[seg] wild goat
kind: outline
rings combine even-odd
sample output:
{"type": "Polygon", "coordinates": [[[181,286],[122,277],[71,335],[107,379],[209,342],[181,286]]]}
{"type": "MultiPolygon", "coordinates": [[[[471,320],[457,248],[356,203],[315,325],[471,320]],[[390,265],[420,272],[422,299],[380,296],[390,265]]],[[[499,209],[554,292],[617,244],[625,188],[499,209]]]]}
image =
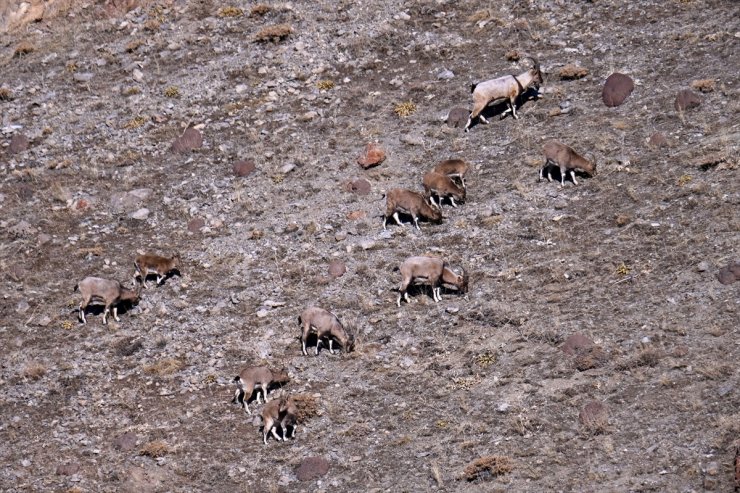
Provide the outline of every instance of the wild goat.
{"type": "Polygon", "coordinates": [[[180,276],[181,260],[178,254],[174,255],[170,258],[160,256],[151,254],[138,255],[134,262],[135,268],[134,281],[141,277],[144,289],[146,286],[146,279],[151,274],[156,274],[157,278],[157,285],[160,285],[171,273],[176,273],[180,276]]]}
{"type": "Polygon", "coordinates": [[[87,277],[78,283],[74,288],[75,293],[79,290],[82,296],[82,300],[79,306],[78,317],[83,324],[86,324],[85,311],[90,304],[104,304],[103,325],[107,325],[107,317],[112,306],[113,312],[113,316],[116,321],[120,322],[117,312],[119,305],[126,302],[135,303],[140,299],[142,284],[136,283],[136,290],[127,289],[118,281],[105,279],[94,277],[87,277]]]}
{"type": "Polygon", "coordinates": [[[308,338],[311,333],[315,333],[317,337],[315,355],[318,355],[319,347],[322,339],[328,339],[330,353],[334,355],[333,342],[336,339],[345,352],[350,352],[354,350],[354,333],[348,333],[335,315],[324,309],[317,307],[308,307],[302,312],[298,318],[298,323],[302,328],[302,332],[300,338],[303,354],[307,356],[306,343],[308,338]]]}
{"type": "Polygon", "coordinates": [[[397,304],[400,308],[402,296],[409,303],[407,289],[412,282],[416,285],[431,285],[434,302],[441,301],[441,289],[442,285],[453,287],[461,293],[467,293],[469,277],[466,271],[462,268],[462,274],[456,274],[443,259],[437,257],[415,256],[406,259],[398,269],[402,276],[397,304]]]}
{"type": "Polygon", "coordinates": [[[239,375],[235,377],[233,381],[237,386],[232,402],[239,403],[241,397],[241,402],[246,413],[251,414],[247,403],[256,389],[256,399],[258,405],[260,402],[260,394],[259,390],[262,390],[264,402],[268,403],[268,397],[269,387],[273,385],[286,383],[291,380],[286,370],[280,371],[273,371],[266,367],[249,367],[242,370],[239,375]]]}
{"type": "Polygon", "coordinates": [[[552,165],[560,168],[561,182],[561,186],[564,186],[565,175],[569,172],[575,186],[578,184],[575,177],[575,170],[580,170],[591,176],[596,176],[596,164],[594,160],[588,160],[582,157],[571,148],[556,141],[552,140],[545,143],[543,150],[546,159],[545,164],[540,170],[539,175],[539,180],[543,179],[543,173],[547,168],[547,178],[552,183],[551,170],[552,165]]]}
{"type": "Polygon", "coordinates": [[[423,176],[423,184],[426,194],[429,198],[431,204],[437,207],[441,207],[442,202],[445,198],[449,199],[452,206],[457,207],[455,201],[464,202],[466,195],[466,189],[456,184],[450,176],[433,171],[430,171],[423,176]],[[439,199],[439,204],[434,202],[435,195],[439,199]]]}
{"type": "Polygon", "coordinates": [[[388,218],[393,217],[398,225],[402,225],[399,217],[399,213],[410,215],[412,217],[415,227],[420,231],[417,218],[421,217],[437,224],[442,223],[442,214],[440,209],[427,203],[425,197],[420,193],[404,189],[392,189],[387,194],[386,212],[384,216],[383,227],[385,231],[388,218]]]}
{"type": "Polygon", "coordinates": [[[464,178],[469,169],[469,165],[462,159],[449,159],[439,163],[434,167],[432,171],[446,175],[454,179],[459,179],[463,188],[466,188],[465,182],[464,178]]]}
{"type": "Polygon", "coordinates": [[[479,116],[481,123],[489,123],[481,113],[485,107],[491,104],[498,104],[504,102],[508,102],[509,107],[503,114],[511,111],[515,119],[519,119],[516,113],[516,98],[526,92],[530,86],[534,85],[538,88],[543,81],[539,63],[536,59],[529,57],[534,67],[518,75],[508,75],[471,85],[471,89],[474,105],[464,130],[467,132],[473,120],[479,116]]]}
{"type": "Polygon", "coordinates": [[[271,431],[274,438],[280,442],[288,438],[294,438],[297,426],[297,416],[298,412],[294,401],[291,397],[282,396],[280,399],[274,400],[266,404],[262,411],[261,415],[263,423],[263,441],[266,446],[267,438],[271,431]],[[280,425],[283,437],[279,436],[276,431],[277,425],[280,425]],[[289,426],[291,430],[290,433],[287,432],[289,426]]]}

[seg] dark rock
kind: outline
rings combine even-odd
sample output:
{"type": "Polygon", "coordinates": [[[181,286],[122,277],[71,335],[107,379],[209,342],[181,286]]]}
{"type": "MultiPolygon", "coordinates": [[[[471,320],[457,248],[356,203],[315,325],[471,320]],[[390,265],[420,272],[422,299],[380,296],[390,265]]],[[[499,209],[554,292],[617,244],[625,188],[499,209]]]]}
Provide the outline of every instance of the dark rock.
{"type": "Polygon", "coordinates": [[[571,355],[575,354],[579,351],[590,348],[590,347],[594,346],[594,342],[586,336],[580,333],[575,333],[568,337],[563,344],[560,349],[567,354],[571,355]]]}
{"type": "Polygon", "coordinates": [[[648,145],[653,148],[661,148],[668,147],[669,143],[665,135],[659,132],[654,132],[650,137],[648,141],[648,145]]]}
{"type": "Polygon", "coordinates": [[[201,218],[194,218],[188,222],[187,227],[188,231],[193,232],[197,232],[201,230],[205,225],[205,220],[201,218]]]}
{"type": "Polygon", "coordinates": [[[674,104],[675,109],[678,111],[683,111],[695,108],[700,106],[702,100],[699,95],[688,89],[684,89],[679,92],[676,97],[674,104]]]}
{"type": "Polygon", "coordinates": [[[136,447],[138,440],[137,435],[132,432],[127,432],[115,438],[113,442],[113,446],[117,449],[123,451],[128,451],[132,450],[136,447]]]}
{"type": "Polygon", "coordinates": [[[334,278],[338,278],[345,274],[347,269],[345,263],[339,260],[334,260],[329,263],[328,272],[330,276],[334,278]]]}
{"type": "Polygon", "coordinates": [[[364,170],[381,164],[386,158],[386,154],[379,144],[372,143],[368,143],[365,147],[363,154],[357,159],[357,162],[364,170]]]}
{"type": "Polygon", "coordinates": [[[241,177],[245,177],[251,174],[256,171],[256,166],[253,160],[249,159],[247,160],[243,160],[236,162],[233,166],[233,171],[236,176],[241,177]]]}
{"type": "Polygon", "coordinates": [[[296,477],[301,481],[308,481],[320,478],[327,474],[329,469],[329,462],[322,457],[309,457],[304,459],[300,465],[296,470],[296,477]]]}
{"type": "Polygon", "coordinates": [[[15,134],[11,139],[8,149],[8,154],[11,155],[17,154],[24,151],[28,149],[30,143],[28,139],[25,135],[21,134],[15,134]]]}
{"type": "Polygon", "coordinates": [[[80,465],[77,463],[69,463],[67,464],[61,464],[57,466],[56,471],[56,475],[66,476],[70,476],[78,473],[80,469],[80,465]]]}
{"type": "Polygon", "coordinates": [[[717,274],[717,279],[720,283],[725,284],[731,284],[739,279],[740,279],[740,276],[736,275],[732,270],[729,265],[721,268],[717,274]]]}
{"type": "Polygon", "coordinates": [[[371,190],[371,186],[370,182],[363,178],[345,182],[344,189],[349,192],[355,193],[359,195],[365,195],[369,194],[371,190]]]}
{"type": "Polygon", "coordinates": [[[608,408],[605,404],[599,401],[591,401],[582,408],[579,414],[579,419],[586,428],[592,431],[603,431],[608,424],[609,413],[608,408]]]}
{"type": "Polygon", "coordinates": [[[456,128],[462,128],[466,125],[470,112],[467,108],[455,107],[450,110],[447,117],[446,122],[449,127],[456,128]]]}
{"type": "Polygon", "coordinates": [[[634,88],[634,82],[629,76],[619,73],[614,73],[607,78],[602,91],[602,99],[605,105],[609,107],[615,107],[621,105],[631,93],[634,88]]]}
{"type": "Polygon", "coordinates": [[[171,148],[173,152],[180,153],[186,153],[202,147],[203,143],[203,139],[201,133],[196,129],[191,127],[186,129],[182,136],[178,137],[173,143],[171,148]]]}

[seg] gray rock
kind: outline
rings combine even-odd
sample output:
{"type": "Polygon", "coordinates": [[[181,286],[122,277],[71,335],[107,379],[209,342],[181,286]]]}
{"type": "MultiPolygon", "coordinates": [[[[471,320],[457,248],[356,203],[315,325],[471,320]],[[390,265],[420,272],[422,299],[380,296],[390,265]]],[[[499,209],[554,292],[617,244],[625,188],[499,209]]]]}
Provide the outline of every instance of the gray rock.
{"type": "Polygon", "coordinates": [[[73,79],[78,82],[89,82],[94,76],[94,74],[89,72],[84,72],[82,73],[76,73],[73,75],[73,79]]]}
{"type": "Polygon", "coordinates": [[[710,269],[711,268],[711,264],[707,261],[701,261],[697,266],[697,270],[700,272],[704,272],[710,269]]]}
{"type": "Polygon", "coordinates": [[[141,208],[136,211],[130,214],[130,217],[137,220],[145,220],[148,218],[150,213],[149,209],[145,208],[141,208]]]}
{"type": "Polygon", "coordinates": [[[27,312],[30,308],[29,304],[26,300],[22,300],[17,304],[16,308],[16,312],[19,314],[23,314],[27,312]]]}
{"type": "Polygon", "coordinates": [[[455,74],[450,70],[448,69],[444,69],[437,74],[437,78],[441,80],[447,80],[451,79],[455,77],[455,74]]]}
{"type": "Polygon", "coordinates": [[[296,477],[301,481],[308,481],[320,478],[328,473],[330,465],[326,459],[322,457],[308,457],[302,461],[300,465],[296,470],[296,477]]]}

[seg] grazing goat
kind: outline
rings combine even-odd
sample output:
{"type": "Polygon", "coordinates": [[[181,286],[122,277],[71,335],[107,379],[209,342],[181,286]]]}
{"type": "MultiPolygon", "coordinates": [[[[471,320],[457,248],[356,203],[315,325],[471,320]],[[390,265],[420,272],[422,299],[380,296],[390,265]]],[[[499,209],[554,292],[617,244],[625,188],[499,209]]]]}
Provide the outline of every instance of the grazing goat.
{"type": "Polygon", "coordinates": [[[268,403],[268,395],[269,387],[276,384],[284,384],[291,380],[288,374],[285,370],[279,372],[270,370],[268,367],[249,367],[242,370],[239,375],[235,377],[233,381],[237,386],[232,402],[236,403],[240,403],[240,397],[244,409],[247,414],[251,414],[247,403],[256,389],[256,400],[259,405],[260,402],[260,394],[259,390],[261,390],[264,398],[264,402],[268,403]]]}
{"type": "Polygon", "coordinates": [[[465,181],[465,176],[469,170],[469,166],[463,159],[449,159],[439,163],[434,167],[432,171],[446,175],[453,179],[455,178],[459,179],[463,188],[466,188],[465,181]]]}
{"type": "Polygon", "coordinates": [[[271,431],[273,436],[278,441],[282,441],[288,438],[294,438],[297,426],[297,416],[298,412],[294,401],[291,397],[282,396],[280,399],[274,400],[265,405],[262,411],[261,416],[263,423],[263,441],[266,446],[267,438],[271,431]],[[278,435],[276,429],[278,424],[281,427],[282,437],[278,435]],[[291,428],[290,433],[287,432],[289,426],[291,428]]]}
{"type": "Polygon", "coordinates": [[[105,279],[94,277],[87,277],[78,283],[74,288],[75,293],[78,289],[82,296],[82,300],[79,306],[78,317],[83,324],[86,324],[85,311],[90,304],[104,304],[103,325],[107,325],[107,317],[112,306],[113,312],[113,316],[116,322],[120,322],[117,312],[119,305],[126,302],[135,303],[140,299],[142,285],[137,282],[135,290],[127,289],[118,281],[105,279]]]}
{"type": "Polygon", "coordinates": [[[561,187],[564,186],[565,175],[569,172],[575,186],[578,184],[575,177],[575,170],[580,170],[591,176],[596,175],[596,163],[592,160],[590,161],[582,157],[571,148],[558,142],[552,140],[545,143],[543,150],[546,159],[545,164],[540,170],[539,175],[540,182],[543,177],[543,173],[547,168],[547,175],[548,181],[552,182],[551,171],[551,166],[556,166],[560,168],[561,182],[561,187]]]}
{"type": "Polygon", "coordinates": [[[515,102],[517,97],[525,93],[531,85],[536,85],[537,89],[543,81],[539,63],[536,59],[530,57],[534,67],[518,75],[508,75],[471,85],[471,89],[474,105],[465,127],[465,132],[467,132],[473,120],[479,116],[481,123],[489,123],[481,113],[485,107],[491,104],[498,104],[504,102],[508,102],[509,107],[503,114],[511,111],[515,119],[518,119],[515,102]]]}
{"type": "Polygon", "coordinates": [[[440,209],[427,203],[425,197],[420,193],[404,189],[392,189],[387,194],[386,212],[384,216],[383,227],[385,231],[388,218],[393,217],[398,225],[402,225],[399,217],[399,213],[410,215],[412,217],[415,227],[420,231],[417,218],[421,217],[437,224],[442,223],[442,214],[440,209]]]}
{"type": "Polygon", "coordinates": [[[464,202],[466,195],[466,189],[456,184],[450,176],[433,171],[430,171],[423,176],[423,184],[426,194],[429,198],[431,204],[437,207],[441,207],[442,202],[445,198],[449,199],[452,206],[457,207],[455,201],[464,202]],[[439,204],[434,202],[435,195],[439,199],[439,204]]]}
{"type": "Polygon", "coordinates": [[[462,293],[468,292],[468,282],[469,278],[467,272],[463,269],[460,275],[456,274],[443,259],[437,257],[415,256],[406,259],[398,269],[401,273],[402,277],[397,304],[400,308],[402,296],[409,303],[408,293],[407,291],[409,286],[413,280],[414,285],[430,285],[432,289],[433,298],[435,302],[441,301],[441,286],[444,285],[453,287],[462,293]]]}
{"type": "Polygon", "coordinates": [[[302,312],[298,318],[298,323],[302,328],[302,332],[300,338],[303,354],[307,356],[306,343],[308,338],[311,333],[315,333],[317,337],[315,355],[318,355],[319,347],[322,339],[326,338],[329,342],[328,346],[331,354],[334,354],[333,345],[333,341],[336,339],[345,352],[352,352],[354,348],[354,334],[348,333],[335,315],[324,309],[317,307],[308,307],[302,312]]]}
{"type": "Polygon", "coordinates": [[[151,254],[139,255],[135,260],[134,264],[135,268],[134,281],[136,282],[138,278],[141,278],[144,288],[146,288],[146,280],[149,275],[156,274],[157,278],[157,285],[161,285],[164,280],[172,273],[176,273],[180,276],[181,262],[180,256],[176,254],[170,258],[160,256],[151,254]]]}

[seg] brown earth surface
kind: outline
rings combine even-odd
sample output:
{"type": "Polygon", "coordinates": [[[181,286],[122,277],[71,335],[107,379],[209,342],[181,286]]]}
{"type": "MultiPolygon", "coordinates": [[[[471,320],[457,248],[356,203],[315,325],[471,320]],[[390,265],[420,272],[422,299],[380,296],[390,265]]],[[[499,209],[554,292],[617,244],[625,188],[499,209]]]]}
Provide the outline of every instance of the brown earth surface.
{"type": "Polygon", "coordinates": [[[740,282],[720,284],[716,273],[740,258],[740,102],[740,3],[720,0],[642,1],[422,1],[233,3],[194,1],[85,3],[0,35],[0,394],[0,491],[140,491],[532,491],[731,491],[735,482],[734,453],[740,442],[740,282]],[[381,228],[385,192],[399,186],[421,191],[422,173],[448,157],[469,161],[467,202],[455,208],[445,205],[443,224],[381,228]],[[302,395],[296,439],[263,445],[257,422],[232,403],[234,377],[246,364],[288,369],[293,380],[276,391],[302,395]],[[103,327],[99,310],[92,310],[84,327],[77,322],[75,283],[90,274],[132,284],[134,257],[145,252],[182,254],[182,273],[146,290],[140,302],[103,327]],[[540,97],[522,102],[517,119],[492,116],[466,133],[445,123],[450,108],[471,107],[470,83],[527,70],[526,56],[536,56],[545,75],[540,97]],[[421,289],[397,308],[398,265],[409,255],[437,254],[470,272],[470,290],[465,297],[444,289],[439,304],[421,289]],[[355,352],[301,356],[297,318],[304,306],[321,305],[358,327],[355,352]],[[545,140],[554,138],[597,160],[598,174],[575,185],[537,180],[545,140]],[[614,71],[630,76],[636,87],[620,107],[606,108],[601,99],[603,83],[614,71]],[[378,143],[387,157],[367,171],[356,163],[368,143],[378,143]],[[701,92],[699,107],[675,111],[676,95],[688,88],[701,92]],[[309,457],[323,467],[301,482],[295,474],[309,457]],[[575,333],[593,343],[567,353],[560,348],[575,333]],[[234,165],[247,160],[256,168],[240,177],[234,165]],[[366,195],[346,185],[362,180],[371,186],[366,195]],[[559,75],[568,66],[581,68],[577,78],[559,75]],[[329,265],[347,268],[342,276],[329,275],[329,265]]]}

